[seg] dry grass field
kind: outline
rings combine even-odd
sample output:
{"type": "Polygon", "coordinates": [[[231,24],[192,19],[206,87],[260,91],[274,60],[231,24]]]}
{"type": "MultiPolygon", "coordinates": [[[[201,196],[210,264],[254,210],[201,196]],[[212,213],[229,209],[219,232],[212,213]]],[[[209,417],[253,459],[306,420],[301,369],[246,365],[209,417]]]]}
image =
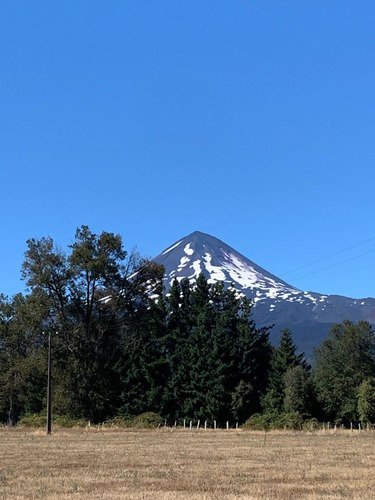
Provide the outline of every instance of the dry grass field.
{"type": "Polygon", "coordinates": [[[91,429],[53,430],[52,436],[46,436],[43,431],[0,428],[0,500],[31,499],[63,500],[68,499],[190,500],[203,499],[323,499],[351,498],[356,499],[375,499],[375,432],[330,431],[311,433],[269,432],[265,437],[264,433],[247,431],[203,430],[191,432],[183,429],[132,430],[91,429]]]}

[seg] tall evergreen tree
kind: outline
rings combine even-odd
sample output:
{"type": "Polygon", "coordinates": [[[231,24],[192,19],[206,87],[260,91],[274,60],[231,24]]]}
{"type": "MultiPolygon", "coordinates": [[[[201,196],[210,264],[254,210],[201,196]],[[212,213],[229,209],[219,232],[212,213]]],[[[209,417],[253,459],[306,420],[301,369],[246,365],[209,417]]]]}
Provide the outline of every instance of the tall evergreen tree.
{"type": "Polygon", "coordinates": [[[165,416],[171,420],[178,418],[182,418],[186,415],[183,408],[183,403],[187,397],[188,391],[187,382],[191,365],[190,350],[191,340],[191,336],[194,324],[193,318],[191,312],[191,288],[188,280],[183,280],[180,284],[176,278],[172,284],[170,291],[166,299],[167,311],[166,326],[171,341],[166,355],[170,368],[170,377],[167,382],[166,393],[166,401],[165,416]]]}
{"type": "Polygon", "coordinates": [[[121,400],[119,412],[126,417],[132,417],[147,411],[153,411],[164,415],[167,402],[166,390],[167,382],[170,377],[170,366],[168,362],[168,353],[171,347],[171,339],[166,326],[166,305],[160,281],[158,288],[153,290],[153,299],[149,301],[148,306],[142,310],[137,310],[134,320],[130,325],[124,340],[121,358],[117,367],[121,383],[121,400]]]}
{"type": "MultiPolygon", "coordinates": [[[[263,401],[264,410],[269,411],[275,411],[280,412],[284,410],[285,393],[286,383],[285,379],[287,372],[299,366],[304,371],[306,376],[310,368],[304,357],[304,353],[297,354],[297,350],[296,346],[293,342],[291,330],[286,328],[281,331],[281,335],[278,346],[273,349],[271,360],[271,368],[267,393],[263,401]]],[[[299,371],[295,373],[303,373],[299,371]]]]}
{"type": "Polygon", "coordinates": [[[249,302],[232,290],[225,290],[221,283],[210,286],[202,274],[189,292],[185,282],[173,284],[169,301],[171,309],[168,322],[175,328],[175,350],[171,353],[172,373],[170,384],[170,392],[174,397],[174,407],[175,415],[180,418],[209,418],[213,420],[237,418],[243,420],[259,407],[259,400],[266,383],[268,372],[270,347],[268,341],[268,329],[257,330],[251,318],[251,307],[249,302]]]}

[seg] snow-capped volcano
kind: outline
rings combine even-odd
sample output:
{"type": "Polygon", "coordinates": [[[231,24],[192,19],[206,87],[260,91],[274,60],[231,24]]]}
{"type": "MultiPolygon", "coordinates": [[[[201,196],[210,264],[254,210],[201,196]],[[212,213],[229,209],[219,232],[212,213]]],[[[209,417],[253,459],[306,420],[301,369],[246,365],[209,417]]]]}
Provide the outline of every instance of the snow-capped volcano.
{"type": "Polygon", "coordinates": [[[275,341],[281,328],[287,327],[291,328],[293,335],[300,347],[309,352],[328,334],[331,325],[346,319],[356,321],[363,319],[375,324],[375,298],[355,299],[339,296],[328,296],[313,292],[305,292],[285,282],[256,264],[219,239],[204,233],[196,231],[172,244],[153,260],[165,268],[164,280],[167,292],[174,279],[181,280],[186,278],[193,282],[202,272],[206,277],[209,283],[222,282],[227,286],[233,287],[253,301],[253,316],[259,326],[275,324],[272,336],[275,341]]]}
{"type": "Polygon", "coordinates": [[[197,231],[180,240],[165,250],[153,260],[165,267],[165,273],[166,289],[170,286],[176,277],[179,281],[187,277],[190,281],[195,280],[200,273],[204,274],[210,283],[223,282],[228,286],[234,287],[239,291],[252,298],[254,303],[265,298],[276,298],[280,296],[284,299],[302,293],[298,289],[286,283],[257,265],[220,240],[209,235],[197,231]]]}

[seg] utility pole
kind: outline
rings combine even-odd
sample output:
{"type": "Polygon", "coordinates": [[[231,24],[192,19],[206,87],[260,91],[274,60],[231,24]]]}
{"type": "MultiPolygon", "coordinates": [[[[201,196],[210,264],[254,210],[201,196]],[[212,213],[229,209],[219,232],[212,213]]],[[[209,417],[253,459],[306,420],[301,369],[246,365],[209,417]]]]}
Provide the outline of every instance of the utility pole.
{"type": "Polygon", "coordinates": [[[47,391],[47,430],[46,428],[47,434],[51,434],[51,401],[52,397],[51,392],[51,356],[52,352],[51,347],[51,333],[49,330],[48,339],[48,370],[47,391]]]}

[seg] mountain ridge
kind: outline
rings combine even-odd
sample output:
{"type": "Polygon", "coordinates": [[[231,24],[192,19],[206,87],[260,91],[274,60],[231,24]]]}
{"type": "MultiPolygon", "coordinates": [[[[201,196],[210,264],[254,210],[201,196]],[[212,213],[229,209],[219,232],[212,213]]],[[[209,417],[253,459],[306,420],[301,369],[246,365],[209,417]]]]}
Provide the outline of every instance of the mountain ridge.
{"type": "Polygon", "coordinates": [[[201,231],[194,232],[176,241],[153,259],[157,263],[163,265],[165,269],[164,281],[167,292],[174,279],[180,280],[187,278],[192,283],[202,272],[211,284],[220,281],[227,287],[231,286],[253,302],[253,318],[259,326],[275,325],[270,339],[276,342],[281,329],[287,327],[291,329],[297,344],[305,350],[310,351],[326,337],[332,324],[348,319],[354,322],[365,320],[375,325],[375,298],[355,299],[338,295],[329,295],[308,291],[303,291],[289,284],[261,267],[221,240],[201,231]]]}

